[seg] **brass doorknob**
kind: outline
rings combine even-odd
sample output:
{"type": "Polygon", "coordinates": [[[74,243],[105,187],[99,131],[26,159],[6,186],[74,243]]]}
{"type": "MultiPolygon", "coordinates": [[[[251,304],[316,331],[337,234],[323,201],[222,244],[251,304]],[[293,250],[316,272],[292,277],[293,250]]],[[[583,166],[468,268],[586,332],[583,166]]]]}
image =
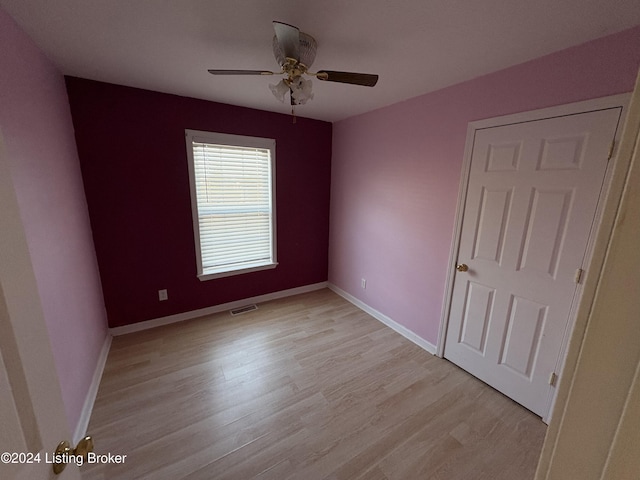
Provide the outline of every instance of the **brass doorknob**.
{"type": "Polygon", "coordinates": [[[458,264],[456,267],[456,269],[460,272],[464,272],[468,271],[468,266],[465,264],[458,264]]]}
{"type": "Polygon", "coordinates": [[[71,455],[82,457],[86,460],[89,452],[93,452],[94,448],[93,440],[89,435],[79,441],[75,449],[72,449],[68,441],[64,441],[59,444],[54,453],[52,465],[54,474],[58,475],[66,468],[66,463],[71,455]]]}

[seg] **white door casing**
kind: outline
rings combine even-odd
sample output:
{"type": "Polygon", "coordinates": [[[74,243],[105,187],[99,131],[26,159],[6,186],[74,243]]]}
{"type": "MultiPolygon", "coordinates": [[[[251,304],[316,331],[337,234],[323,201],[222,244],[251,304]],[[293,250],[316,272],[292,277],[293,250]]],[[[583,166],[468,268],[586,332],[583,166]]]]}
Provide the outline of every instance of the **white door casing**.
{"type": "Polygon", "coordinates": [[[535,478],[541,480],[576,478],[583,480],[640,478],[640,461],[636,446],[640,444],[640,341],[638,323],[640,296],[634,295],[640,282],[640,252],[637,247],[640,236],[640,74],[631,98],[617,152],[609,189],[602,211],[602,221],[594,245],[590,273],[585,280],[583,297],[577,310],[574,331],[568,350],[562,379],[559,384],[553,419],[550,423],[535,478]]]}
{"type": "Polygon", "coordinates": [[[620,107],[477,129],[472,144],[470,171],[456,263],[469,265],[468,272],[455,272],[444,356],[544,418],[548,415],[552,394],[549,376],[557,370],[573,304],[578,291],[575,279],[577,269],[584,268],[585,255],[607,166],[607,161],[621,113],[620,107]]]}
{"type": "Polygon", "coordinates": [[[62,398],[36,284],[20,213],[0,132],[0,378],[0,452],[3,456],[0,465],[0,478],[9,480],[16,479],[38,480],[56,478],[71,480],[80,478],[79,469],[73,465],[67,467],[60,476],[54,477],[51,463],[47,463],[47,454],[50,458],[58,443],[71,438],[62,402],[62,398]],[[7,453],[19,454],[7,458],[7,453]]]}

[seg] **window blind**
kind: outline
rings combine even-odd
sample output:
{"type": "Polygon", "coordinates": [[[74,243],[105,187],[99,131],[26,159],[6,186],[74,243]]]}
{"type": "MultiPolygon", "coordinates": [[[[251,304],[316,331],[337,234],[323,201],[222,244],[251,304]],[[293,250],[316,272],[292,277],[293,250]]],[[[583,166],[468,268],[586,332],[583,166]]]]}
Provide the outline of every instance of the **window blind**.
{"type": "Polygon", "coordinates": [[[209,143],[193,138],[192,143],[193,163],[202,274],[232,271],[273,263],[273,235],[271,150],[267,148],[248,147],[209,143]]]}

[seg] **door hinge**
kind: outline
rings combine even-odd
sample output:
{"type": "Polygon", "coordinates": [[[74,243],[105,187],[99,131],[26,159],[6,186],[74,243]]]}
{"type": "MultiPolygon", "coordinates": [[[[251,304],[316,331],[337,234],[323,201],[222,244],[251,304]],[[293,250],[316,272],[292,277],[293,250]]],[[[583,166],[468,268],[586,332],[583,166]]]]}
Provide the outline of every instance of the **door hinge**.
{"type": "Polygon", "coordinates": [[[577,268],[574,277],[575,284],[579,284],[582,278],[584,271],[583,269],[579,268],[577,268]]]}
{"type": "Polygon", "coordinates": [[[557,381],[557,374],[554,372],[552,372],[549,379],[549,384],[554,387],[557,381]]]}
{"type": "Polygon", "coordinates": [[[615,140],[613,140],[610,146],[610,147],[607,160],[610,160],[612,157],[614,152],[615,146],[615,140]]]}

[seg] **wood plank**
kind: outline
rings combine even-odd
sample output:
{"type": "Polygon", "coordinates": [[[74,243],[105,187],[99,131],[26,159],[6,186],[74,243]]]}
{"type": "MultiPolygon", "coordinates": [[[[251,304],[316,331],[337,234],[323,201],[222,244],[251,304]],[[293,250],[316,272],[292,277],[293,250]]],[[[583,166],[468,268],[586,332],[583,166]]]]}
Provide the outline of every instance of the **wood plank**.
{"type": "Polygon", "coordinates": [[[114,338],[89,427],[99,453],[127,454],[126,463],[82,466],[84,480],[129,478],[248,479],[358,479],[403,480],[415,478],[525,480],[533,477],[546,428],[538,417],[447,361],[431,355],[327,289],[260,304],[258,310],[232,318],[227,312],[114,338]]]}

